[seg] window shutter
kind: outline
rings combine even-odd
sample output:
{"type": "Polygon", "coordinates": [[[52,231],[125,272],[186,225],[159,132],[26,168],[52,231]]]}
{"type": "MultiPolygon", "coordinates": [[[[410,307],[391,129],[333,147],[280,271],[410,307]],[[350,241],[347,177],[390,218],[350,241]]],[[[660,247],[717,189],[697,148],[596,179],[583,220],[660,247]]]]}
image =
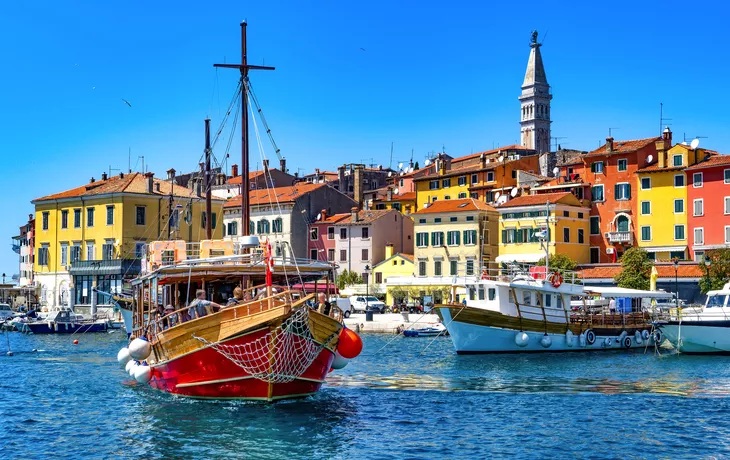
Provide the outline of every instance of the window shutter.
{"type": "Polygon", "coordinates": [[[434,246],[436,245],[436,232],[431,232],[431,245],[434,246]]]}
{"type": "Polygon", "coordinates": [[[455,233],[454,231],[454,236],[455,240],[454,244],[456,245],[460,245],[460,234],[457,230],[455,233]]]}
{"type": "Polygon", "coordinates": [[[506,230],[502,230],[502,236],[501,234],[502,240],[502,242],[505,243],[507,242],[507,232],[506,230]]]}

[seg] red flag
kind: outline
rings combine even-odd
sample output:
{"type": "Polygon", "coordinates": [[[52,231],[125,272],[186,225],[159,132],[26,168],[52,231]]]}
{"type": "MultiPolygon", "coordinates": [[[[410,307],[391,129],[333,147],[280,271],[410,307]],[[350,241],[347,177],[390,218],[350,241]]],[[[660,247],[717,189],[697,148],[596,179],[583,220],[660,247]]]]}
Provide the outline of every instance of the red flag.
{"type": "Polygon", "coordinates": [[[266,251],[266,285],[269,286],[273,285],[272,281],[273,263],[273,259],[271,246],[269,242],[267,242],[266,251]]]}

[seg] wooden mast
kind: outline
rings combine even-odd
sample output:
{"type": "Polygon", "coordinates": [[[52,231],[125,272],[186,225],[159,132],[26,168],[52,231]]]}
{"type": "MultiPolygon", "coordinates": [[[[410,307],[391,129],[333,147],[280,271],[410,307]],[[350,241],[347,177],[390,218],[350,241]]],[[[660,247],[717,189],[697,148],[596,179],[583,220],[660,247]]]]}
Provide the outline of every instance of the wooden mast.
{"type": "Polygon", "coordinates": [[[240,70],[241,78],[241,106],[242,110],[241,117],[241,140],[242,144],[241,161],[241,188],[240,192],[241,200],[241,236],[249,235],[250,220],[249,207],[249,193],[250,189],[249,180],[249,154],[248,131],[248,70],[274,70],[274,67],[248,65],[247,60],[246,21],[242,21],[240,25],[241,27],[241,64],[214,64],[214,67],[231,68],[235,68],[240,70]]]}
{"type": "Polygon", "coordinates": [[[206,193],[205,197],[206,211],[206,219],[205,223],[206,239],[211,240],[212,238],[212,191],[211,170],[211,158],[210,135],[210,119],[206,118],[205,121],[205,187],[206,193]]]}

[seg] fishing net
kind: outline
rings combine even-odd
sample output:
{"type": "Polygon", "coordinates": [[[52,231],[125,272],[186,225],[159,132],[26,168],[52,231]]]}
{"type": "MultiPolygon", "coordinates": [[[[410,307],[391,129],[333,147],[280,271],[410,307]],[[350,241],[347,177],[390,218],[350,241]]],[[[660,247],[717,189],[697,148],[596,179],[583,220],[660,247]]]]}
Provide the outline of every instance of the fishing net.
{"type": "MultiPolygon", "coordinates": [[[[297,310],[279,326],[265,335],[251,342],[240,345],[227,345],[219,343],[212,343],[201,338],[195,337],[202,342],[208,344],[255,378],[270,383],[287,383],[292,381],[303,374],[315,360],[325,346],[316,342],[313,337],[309,325],[309,309],[305,307],[297,310]]],[[[324,342],[329,343],[335,336],[329,338],[324,342]]]]}

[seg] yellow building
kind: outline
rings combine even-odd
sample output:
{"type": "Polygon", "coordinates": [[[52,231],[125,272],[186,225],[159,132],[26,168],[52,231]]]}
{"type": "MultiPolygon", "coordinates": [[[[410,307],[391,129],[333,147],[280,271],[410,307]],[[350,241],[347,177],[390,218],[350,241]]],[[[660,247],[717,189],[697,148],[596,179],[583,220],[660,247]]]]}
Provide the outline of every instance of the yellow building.
{"type": "MultiPolygon", "coordinates": [[[[388,279],[395,277],[412,277],[414,272],[414,256],[411,254],[398,253],[393,255],[393,244],[388,244],[385,248],[385,259],[373,267],[372,272],[378,292],[386,291],[386,305],[393,305],[394,301],[391,290],[379,288],[382,284],[387,287],[388,279]]],[[[399,298],[398,301],[401,302],[405,299],[399,298]]]]}
{"type": "Polygon", "coordinates": [[[589,218],[590,208],[583,207],[581,203],[572,193],[562,192],[515,197],[499,207],[500,220],[499,253],[498,262],[519,262],[534,263],[545,256],[545,248],[536,234],[546,228],[548,229],[548,250],[550,255],[561,254],[569,257],[579,264],[586,264],[590,262],[589,247],[589,218]]]}
{"type": "MultiPolygon", "coordinates": [[[[75,305],[91,305],[93,286],[104,292],[120,292],[124,279],[138,274],[146,242],[159,239],[183,240],[193,242],[205,239],[205,200],[189,189],[153,177],[153,173],[123,173],[109,178],[105,173],[99,181],[93,179],[86,185],[33,200],[36,219],[34,276],[41,287],[42,303],[48,306],[75,305]]],[[[213,201],[213,238],[222,238],[222,211],[224,200],[216,197],[213,201]]]]}
{"type": "Polygon", "coordinates": [[[682,260],[688,259],[688,213],[695,215],[703,215],[702,203],[687,203],[687,177],[684,170],[702,160],[709,152],[704,149],[692,149],[690,145],[678,144],[670,148],[671,135],[667,127],[665,139],[657,142],[657,158],[650,164],[637,171],[638,186],[637,203],[637,223],[638,245],[649,253],[650,258],[657,260],[670,260],[676,257],[682,260]]]}
{"type": "Polygon", "coordinates": [[[379,210],[394,209],[399,211],[405,215],[409,215],[417,210],[416,203],[416,192],[408,192],[394,193],[394,190],[391,190],[391,186],[389,186],[384,196],[373,199],[371,205],[372,209],[379,210]]]}

